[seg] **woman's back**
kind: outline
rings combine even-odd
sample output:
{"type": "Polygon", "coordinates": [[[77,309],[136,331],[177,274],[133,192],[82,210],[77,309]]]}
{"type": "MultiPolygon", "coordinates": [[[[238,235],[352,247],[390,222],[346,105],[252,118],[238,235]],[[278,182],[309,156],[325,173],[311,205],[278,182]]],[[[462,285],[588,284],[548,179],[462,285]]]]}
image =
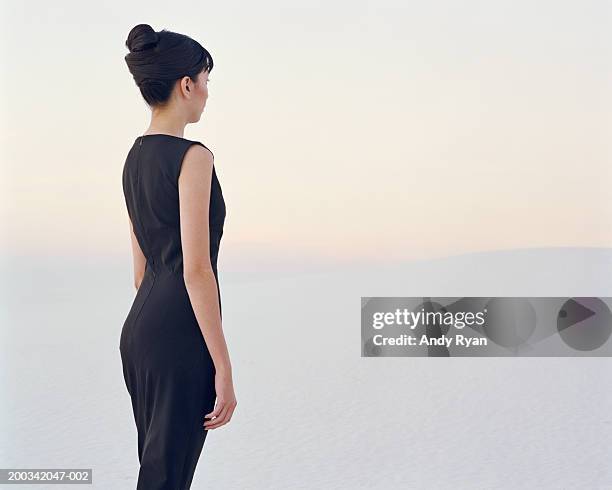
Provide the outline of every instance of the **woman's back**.
{"type": "MultiPolygon", "coordinates": [[[[128,212],[139,244],[147,260],[147,266],[157,273],[170,272],[182,274],[183,266],[181,243],[178,186],[178,180],[183,160],[188,148],[195,144],[208,148],[200,142],[165,134],[152,134],[138,137],[129,152],[124,165],[122,178],[123,190],[128,212]]],[[[213,166],[209,212],[210,240],[210,251],[211,263],[217,277],[217,259],[226,213],[226,209],[220,184],[213,166]]]]}

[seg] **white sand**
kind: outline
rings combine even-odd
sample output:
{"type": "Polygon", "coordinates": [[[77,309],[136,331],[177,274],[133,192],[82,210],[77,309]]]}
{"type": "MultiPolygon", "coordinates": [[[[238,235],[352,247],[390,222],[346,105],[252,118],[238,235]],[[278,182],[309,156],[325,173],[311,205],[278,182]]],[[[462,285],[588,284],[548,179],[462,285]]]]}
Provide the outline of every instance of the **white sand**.
{"type": "MultiPolygon", "coordinates": [[[[220,271],[225,329],[233,360],[238,407],[231,424],[209,433],[192,488],[249,489],[612,489],[612,360],[608,358],[360,358],[360,296],[568,296],[577,295],[612,296],[612,251],[596,249],[557,249],[480,254],[394,267],[358,267],[321,274],[301,274],[250,280],[220,271]]],[[[134,489],[137,469],[136,436],[129,398],[123,382],[118,346],[121,325],[132,300],[130,263],[84,265],[56,261],[45,263],[13,261],[3,267],[2,351],[0,423],[2,467],[93,467],[94,489],[134,489]]],[[[19,488],[47,488],[39,485],[24,485],[19,488]]]]}

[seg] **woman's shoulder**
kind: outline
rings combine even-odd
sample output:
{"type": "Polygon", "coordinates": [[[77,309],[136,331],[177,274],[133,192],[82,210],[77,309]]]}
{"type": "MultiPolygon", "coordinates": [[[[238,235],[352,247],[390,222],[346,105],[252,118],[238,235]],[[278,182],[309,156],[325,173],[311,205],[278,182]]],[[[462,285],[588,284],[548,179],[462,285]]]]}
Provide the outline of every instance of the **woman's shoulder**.
{"type": "Polygon", "coordinates": [[[195,144],[200,146],[202,147],[210,153],[214,161],[214,154],[210,148],[199,140],[186,140],[189,142],[189,146],[191,146],[191,144],[195,144]]]}

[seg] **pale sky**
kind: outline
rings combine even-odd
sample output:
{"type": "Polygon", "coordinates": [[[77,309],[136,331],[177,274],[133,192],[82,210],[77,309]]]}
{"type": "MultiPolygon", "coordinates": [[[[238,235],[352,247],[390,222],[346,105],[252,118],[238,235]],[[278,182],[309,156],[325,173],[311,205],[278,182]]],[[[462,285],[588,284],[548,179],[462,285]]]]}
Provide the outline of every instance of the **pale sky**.
{"type": "Polygon", "coordinates": [[[88,256],[122,256],[130,253],[127,214],[121,188],[121,171],[129,146],[149,126],[149,112],[123,60],[128,32],[138,22],[183,33],[199,41],[214,57],[208,102],[200,123],[186,127],[185,137],[200,140],[212,149],[227,208],[223,252],[244,258],[263,249],[271,254],[325,257],[330,260],[352,258],[419,258],[475,251],[552,246],[612,246],[610,191],[612,44],[609,1],[479,1],[383,2],[190,2],[171,5],[166,2],[2,2],[2,208],[4,253],[77,254],[88,256]]]}

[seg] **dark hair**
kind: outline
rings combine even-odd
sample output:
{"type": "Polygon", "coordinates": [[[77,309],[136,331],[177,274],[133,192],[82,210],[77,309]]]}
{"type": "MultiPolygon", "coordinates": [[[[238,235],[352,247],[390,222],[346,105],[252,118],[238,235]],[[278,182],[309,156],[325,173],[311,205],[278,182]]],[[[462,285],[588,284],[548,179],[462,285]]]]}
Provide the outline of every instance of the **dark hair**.
{"type": "Polygon", "coordinates": [[[157,33],[149,24],[139,24],[132,28],[125,43],[130,52],[124,57],[128,67],[143,97],[149,106],[162,105],[168,101],[176,80],[189,75],[194,81],[202,70],[206,68],[209,74],[213,67],[213,59],[209,52],[196,41],[185,35],[163,29],[157,33]]]}

